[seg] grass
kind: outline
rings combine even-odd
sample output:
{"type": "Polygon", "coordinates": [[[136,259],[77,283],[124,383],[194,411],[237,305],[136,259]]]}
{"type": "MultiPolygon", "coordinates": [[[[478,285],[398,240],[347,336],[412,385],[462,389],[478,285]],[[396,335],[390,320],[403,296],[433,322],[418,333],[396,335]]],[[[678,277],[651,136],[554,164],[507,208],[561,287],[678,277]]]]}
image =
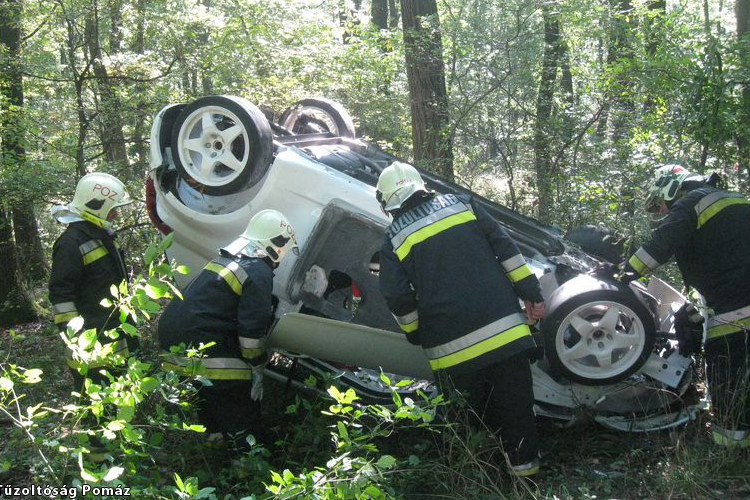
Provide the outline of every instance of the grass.
{"type": "MultiPolygon", "coordinates": [[[[564,430],[543,419],[538,421],[542,446],[542,471],[532,482],[512,479],[507,473],[493,435],[470,431],[464,426],[396,429],[391,436],[373,440],[379,454],[387,453],[401,460],[399,468],[390,471],[386,481],[398,497],[420,499],[446,498],[645,499],[729,499],[750,498],[750,451],[729,450],[712,445],[708,431],[709,415],[705,414],[682,428],[647,434],[630,434],[606,430],[590,421],[564,430]]],[[[277,441],[272,452],[259,452],[256,456],[232,462],[223,448],[206,444],[204,436],[193,433],[169,433],[148,459],[150,466],[143,474],[155,485],[174,485],[174,473],[198,479],[199,485],[215,487],[217,498],[240,498],[254,492],[261,495],[270,470],[290,469],[295,473],[325,464],[335,453],[330,434],[335,418],[321,414],[331,402],[268,380],[264,405],[264,421],[277,441]]],[[[60,407],[70,400],[70,376],[64,364],[64,348],[51,325],[37,323],[20,326],[13,335],[7,330],[0,332],[0,362],[44,370],[43,383],[19,387],[25,394],[20,405],[60,407]]],[[[38,482],[43,473],[38,457],[21,430],[0,416],[0,484],[25,485],[38,482]]],[[[51,439],[65,426],[57,414],[42,420],[44,435],[51,439]]]]}

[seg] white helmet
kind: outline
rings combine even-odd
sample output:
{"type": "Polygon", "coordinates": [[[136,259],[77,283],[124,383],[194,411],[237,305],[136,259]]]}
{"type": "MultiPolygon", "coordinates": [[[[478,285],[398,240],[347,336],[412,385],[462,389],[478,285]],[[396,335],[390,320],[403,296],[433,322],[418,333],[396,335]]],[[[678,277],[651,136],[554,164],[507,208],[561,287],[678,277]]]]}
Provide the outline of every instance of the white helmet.
{"type": "Polygon", "coordinates": [[[285,254],[290,250],[298,256],[299,252],[293,227],[286,217],[279,211],[271,209],[266,209],[259,212],[252,217],[244,233],[237,239],[225,247],[225,251],[235,255],[242,254],[253,257],[267,257],[275,263],[279,263],[285,254]]]}
{"type": "Polygon", "coordinates": [[[414,194],[421,191],[428,192],[424,182],[420,174],[412,165],[405,163],[396,161],[382,171],[377,182],[377,198],[384,210],[389,211],[397,210],[414,194]]]}
{"type": "Polygon", "coordinates": [[[647,211],[652,212],[658,204],[659,205],[663,202],[668,202],[676,199],[679,193],[683,182],[691,177],[702,178],[699,174],[695,174],[691,172],[679,165],[665,165],[657,169],[653,180],[649,186],[645,204],[647,211]]]}
{"type": "Polygon", "coordinates": [[[108,229],[111,225],[107,218],[113,209],[133,202],[126,191],[123,183],[115,177],[107,173],[95,172],[83,176],[78,182],[73,200],[68,206],[69,210],[77,214],[82,218],[102,228],[108,229]]]}

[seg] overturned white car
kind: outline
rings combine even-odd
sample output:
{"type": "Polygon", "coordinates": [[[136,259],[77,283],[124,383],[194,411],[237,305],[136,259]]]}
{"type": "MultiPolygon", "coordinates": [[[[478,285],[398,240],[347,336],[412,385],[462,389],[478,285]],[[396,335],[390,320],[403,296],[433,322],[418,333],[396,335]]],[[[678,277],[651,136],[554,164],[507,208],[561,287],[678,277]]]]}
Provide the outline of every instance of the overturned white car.
{"type": "MultiPolygon", "coordinates": [[[[422,349],[406,343],[378,290],[378,253],[388,220],[376,200],[374,187],[380,171],[396,158],[355,137],[353,121],[340,105],[325,99],[305,99],[293,105],[276,121],[245,100],[234,96],[207,96],[186,104],[170,104],[155,116],[151,134],[151,165],[147,188],[148,215],[162,232],[175,232],[169,257],[188,265],[194,273],[182,278],[182,287],[218,253],[218,249],[233,240],[257,211],[268,208],[280,210],[293,222],[301,252],[287,257],[276,272],[274,291],[279,303],[269,343],[280,355],[268,369],[268,375],[299,384],[310,371],[332,374],[368,399],[390,401],[390,390],[380,381],[379,370],[418,381],[400,389],[405,392],[429,388],[432,374],[422,349]]],[[[685,422],[695,411],[683,398],[692,381],[692,359],[679,355],[672,331],[673,314],[686,300],[665,283],[653,277],[646,287],[636,281],[628,287],[592,277],[589,273],[612,248],[595,229],[586,228],[570,233],[571,244],[554,229],[471,193],[512,236],[541,283],[549,312],[534,334],[543,351],[532,367],[537,414],[569,422],[586,413],[608,427],[634,431],[659,429],[685,422]]],[[[468,193],[466,189],[422,171],[429,188],[442,193],[468,193]]]]}

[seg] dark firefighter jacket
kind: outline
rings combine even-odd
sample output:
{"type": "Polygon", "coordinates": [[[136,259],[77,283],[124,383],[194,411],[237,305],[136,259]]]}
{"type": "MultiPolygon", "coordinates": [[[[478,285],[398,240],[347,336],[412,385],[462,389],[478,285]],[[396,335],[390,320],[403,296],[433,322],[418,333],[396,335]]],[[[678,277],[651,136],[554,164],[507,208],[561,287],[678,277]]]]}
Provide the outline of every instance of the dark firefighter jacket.
{"type": "Polygon", "coordinates": [[[381,251],[380,287],[390,309],[404,332],[419,330],[420,341],[434,371],[443,370],[456,375],[480,369],[535,346],[517,298],[539,302],[543,301],[539,284],[516,245],[498,223],[468,197],[438,194],[430,197],[416,206],[397,213],[387,231],[381,251]]]}
{"type": "Polygon", "coordinates": [[[704,186],[688,192],[673,204],[668,215],[653,233],[649,241],[640,247],[628,261],[625,269],[644,275],[665,263],[674,255],[685,284],[695,288],[705,299],[716,315],[709,320],[707,341],[741,330],[741,325],[750,326],[750,204],[741,195],[720,190],[712,186],[704,186]]]}
{"type": "Polygon", "coordinates": [[[261,258],[238,257],[222,252],[222,256],[208,263],[204,269],[185,290],[182,300],[178,298],[173,299],[162,314],[159,324],[159,342],[162,349],[169,351],[171,346],[176,346],[183,342],[186,348],[198,348],[201,344],[216,343],[202,352],[203,357],[199,363],[182,356],[169,356],[163,364],[164,368],[188,375],[202,375],[214,379],[250,379],[252,375],[252,364],[258,364],[266,361],[264,346],[266,334],[273,315],[272,297],[273,279],[273,269],[261,258]]]}
{"type": "MultiPolygon", "coordinates": [[[[68,322],[73,318],[80,315],[84,320],[83,329],[95,328],[100,331],[114,328],[120,325],[119,314],[111,307],[103,307],[100,303],[102,299],[111,297],[110,289],[112,285],[118,286],[123,280],[127,280],[127,273],[124,263],[124,256],[117,244],[113,235],[87,221],[72,222],[53,245],[52,266],[49,284],[49,297],[54,313],[54,321],[60,330],[64,330],[68,322]]],[[[135,347],[135,341],[122,334],[114,351],[127,356],[127,341],[131,343],[131,348],[135,347]]],[[[73,368],[77,368],[77,364],[70,356],[67,363],[73,368]]]]}

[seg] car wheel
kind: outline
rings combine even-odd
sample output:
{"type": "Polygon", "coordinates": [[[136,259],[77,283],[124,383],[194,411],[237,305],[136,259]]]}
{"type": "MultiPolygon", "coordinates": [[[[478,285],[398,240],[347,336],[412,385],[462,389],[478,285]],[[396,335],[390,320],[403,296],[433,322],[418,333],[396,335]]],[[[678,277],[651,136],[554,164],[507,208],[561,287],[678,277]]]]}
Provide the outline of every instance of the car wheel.
{"type": "Polygon", "coordinates": [[[270,165],[273,151],[272,134],[268,121],[259,109],[244,99],[232,96],[207,96],[198,99],[185,107],[173,125],[171,143],[174,162],[179,174],[195,189],[208,195],[224,195],[238,192],[255,184],[262,178],[270,165]]]}
{"type": "Polygon", "coordinates": [[[329,132],[342,137],[355,138],[355,128],[352,118],[342,105],[334,101],[322,98],[307,98],[299,101],[283,112],[280,121],[280,125],[296,134],[308,133],[329,132]]]}
{"type": "Polygon", "coordinates": [[[613,263],[618,264],[624,259],[625,250],[624,245],[624,238],[617,233],[608,229],[602,227],[590,225],[585,225],[576,227],[567,232],[563,238],[578,245],[586,252],[595,256],[613,263]]]}
{"type": "Polygon", "coordinates": [[[655,336],[655,324],[652,316],[645,307],[628,288],[599,280],[589,276],[579,276],[567,282],[555,291],[548,302],[548,311],[540,327],[544,336],[546,354],[553,371],[573,381],[588,385],[605,385],[621,381],[638,370],[647,360],[654,348],[655,336]]]}

